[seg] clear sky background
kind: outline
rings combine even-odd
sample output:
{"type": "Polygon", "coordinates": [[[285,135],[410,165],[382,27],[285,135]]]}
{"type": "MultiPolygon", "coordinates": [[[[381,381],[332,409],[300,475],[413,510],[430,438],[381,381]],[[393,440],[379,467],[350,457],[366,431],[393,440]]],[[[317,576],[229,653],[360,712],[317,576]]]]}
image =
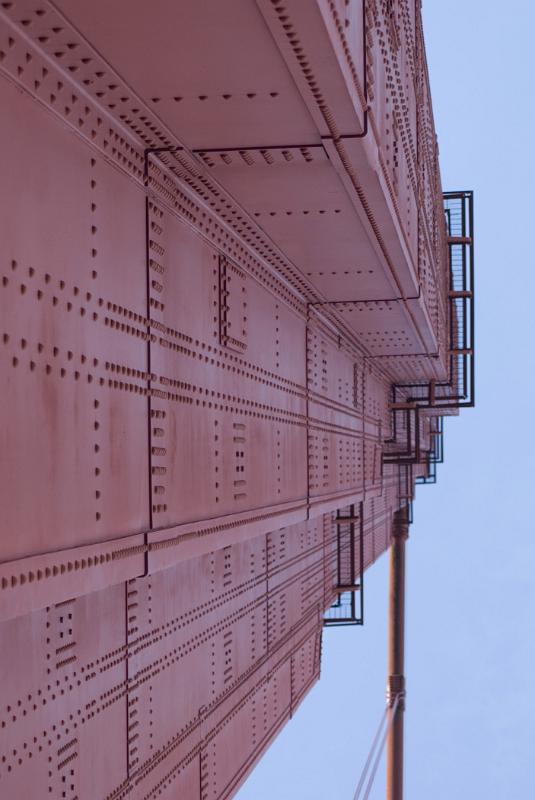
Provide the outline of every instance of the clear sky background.
{"type": "MultiPolygon", "coordinates": [[[[477,293],[477,407],[445,423],[445,463],[439,467],[438,484],[418,488],[408,548],[406,788],[407,800],[515,800],[535,797],[535,450],[535,272],[533,240],[535,236],[535,3],[529,0],[424,0],[424,23],[444,190],[474,189],[477,293]]],[[[386,650],[387,557],[367,572],[365,628],[330,629],[324,632],[322,677],[237,795],[239,800],[352,800],[360,772],[384,706],[386,650]]],[[[384,797],[384,763],[370,799],[384,797]]]]}

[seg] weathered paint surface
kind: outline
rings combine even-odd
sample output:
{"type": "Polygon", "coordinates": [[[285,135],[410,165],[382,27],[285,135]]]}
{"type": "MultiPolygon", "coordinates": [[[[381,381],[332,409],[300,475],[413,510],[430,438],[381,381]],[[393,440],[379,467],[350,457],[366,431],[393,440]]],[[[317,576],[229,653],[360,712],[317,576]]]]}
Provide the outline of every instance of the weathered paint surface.
{"type": "MultiPolygon", "coordinates": [[[[371,564],[389,545],[392,514],[412,497],[412,480],[426,468],[399,466],[392,458],[391,384],[401,381],[441,381],[447,374],[447,261],[439,172],[419,19],[412,2],[299,0],[59,2],[0,2],[1,204],[0,372],[3,389],[0,478],[0,652],[0,787],[5,798],[48,796],[73,800],[170,797],[192,800],[230,797],[319,675],[322,617],[335,598],[341,559],[334,517],[356,505],[363,510],[364,566],[371,564]]],[[[418,422],[422,459],[431,446],[432,415],[418,422]]]]}

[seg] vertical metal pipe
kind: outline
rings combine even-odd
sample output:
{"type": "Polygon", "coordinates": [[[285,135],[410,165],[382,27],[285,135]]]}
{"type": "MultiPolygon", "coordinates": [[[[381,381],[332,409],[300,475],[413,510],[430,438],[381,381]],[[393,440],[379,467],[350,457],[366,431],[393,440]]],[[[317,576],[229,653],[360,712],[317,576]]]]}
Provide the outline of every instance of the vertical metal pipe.
{"type": "Polygon", "coordinates": [[[390,557],[389,592],[388,655],[387,704],[392,710],[397,696],[399,699],[394,714],[387,745],[387,771],[386,794],[387,800],[403,800],[403,751],[405,692],[404,659],[405,595],[405,542],[408,536],[408,517],[407,508],[396,512],[394,516],[390,557]]]}

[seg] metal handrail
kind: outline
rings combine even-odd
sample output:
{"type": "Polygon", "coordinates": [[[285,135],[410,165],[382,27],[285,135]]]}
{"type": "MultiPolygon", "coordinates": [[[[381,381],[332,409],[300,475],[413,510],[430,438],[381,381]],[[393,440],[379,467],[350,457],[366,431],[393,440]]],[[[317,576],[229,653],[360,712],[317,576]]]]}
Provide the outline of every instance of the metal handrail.
{"type": "Polygon", "coordinates": [[[450,410],[475,406],[475,326],[473,210],[473,191],[445,192],[444,199],[449,268],[448,283],[449,331],[448,336],[448,379],[444,381],[425,381],[397,383],[392,386],[392,436],[387,444],[397,446],[402,435],[401,448],[384,453],[384,463],[405,464],[434,463],[421,453],[420,430],[420,412],[427,410],[450,410]]]}
{"type": "Polygon", "coordinates": [[[364,625],[364,527],[363,502],[359,502],[357,514],[354,505],[349,506],[349,514],[345,516],[338,514],[334,521],[337,528],[337,584],[335,588],[337,599],[324,614],[324,626],[329,627],[355,625],[364,625]],[[349,526],[347,541],[342,541],[342,526],[349,526]],[[359,553],[359,563],[357,571],[355,560],[357,544],[359,553]],[[344,557],[347,561],[347,571],[344,570],[344,557]],[[358,533],[355,531],[358,525],[358,533]]]}

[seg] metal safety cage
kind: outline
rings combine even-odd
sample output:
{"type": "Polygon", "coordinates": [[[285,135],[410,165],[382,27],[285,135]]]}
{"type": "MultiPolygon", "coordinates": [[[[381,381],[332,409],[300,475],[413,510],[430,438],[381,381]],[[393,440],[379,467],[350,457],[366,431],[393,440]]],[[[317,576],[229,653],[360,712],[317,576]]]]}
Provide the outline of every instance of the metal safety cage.
{"type": "Polygon", "coordinates": [[[393,403],[401,402],[414,404],[421,408],[454,408],[473,407],[475,403],[475,352],[474,276],[473,213],[473,191],[444,193],[444,199],[449,269],[448,301],[449,305],[449,376],[447,381],[433,381],[395,384],[393,388],[393,403]]]}
{"type": "Polygon", "coordinates": [[[324,614],[324,627],[356,625],[364,625],[364,555],[363,503],[360,502],[357,514],[354,505],[349,506],[349,514],[343,515],[338,513],[334,520],[336,527],[337,555],[337,583],[336,587],[337,599],[324,614]],[[357,562],[357,548],[358,550],[358,565],[357,562]]]}
{"type": "Polygon", "coordinates": [[[448,379],[444,381],[412,382],[394,384],[392,388],[392,436],[388,443],[397,446],[395,450],[385,453],[385,463],[414,464],[423,462],[420,444],[420,411],[428,409],[443,410],[473,407],[475,403],[475,345],[473,199],[473,191],[447,192],[443,195],[448,256],[448,312],[449,322],[448,345],[448,379]]]}
{"type": "Polygon", "coordinates": [[[427,474],[424,476],[418,476],[415,480],[415,484],[433,484],[437,482],[437,464],[443,463],[444,459],[444,429],[443,416],[430,418],[434,427],[430,433],[432,443],[432,448],[429,452],[426,458],[427,474]]]}
{"type": "MultiPolygon", "coordinates": [[[[393,399],[390,407],[392,432],[391,437],[385,441],[386,445],[395,446],[395,450],[386,450],[383,455],[384,463],[400,465],[420,463],[422,459],[420,441],[420,408],[412,402],[397,402],[393,399]]],[[[392,387],[392,395],[395,399],[395,387],[392,387]]]]}

